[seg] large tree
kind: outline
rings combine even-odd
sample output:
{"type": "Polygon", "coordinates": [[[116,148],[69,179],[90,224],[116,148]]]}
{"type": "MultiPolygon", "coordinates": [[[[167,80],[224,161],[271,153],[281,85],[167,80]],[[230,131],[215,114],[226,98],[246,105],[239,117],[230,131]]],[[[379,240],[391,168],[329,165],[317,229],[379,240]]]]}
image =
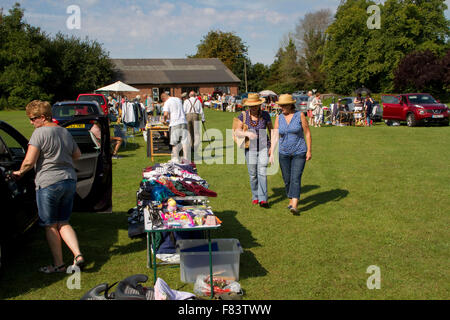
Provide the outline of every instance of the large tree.
{"type": "Polygon", "coordinates": [[[282,44],[277,53],[276,58],[269,71],[268,88],[274,91],[278,94],[283,93],[291,93],[305,88],[305,73],[304,68],[298,58],[298,52],[293,38],[289,36],[286,44],[282,44]]]}
{"type": "Polygon", "coordinates": [[[52,73],[47,77],[46,89],[54,94],[54,100],[72,99],[76,99],[79,93],[90,92],[109,83],[113,76],[113,65],[107,54],[98,42],[87,39],[83,40],[75,37],[71,37],[58,33],[47,48],[47,65],[51,67],[52,73]]]}
{"type": "Polygon", "coordinates": [[[48,41],[45,35],[40,30],[27,24],[22,21],[24,13],[19,4],[15,4],[9,11],[9,15],[2,15],[0,26],[0,108],[24,106],[28,102],[33,99],[42,99],[47,100],[52,98],[52,94],[45,91],[44,85],[46,77],[51,73],[51,69],[46,66],[44,62],[45,58],[45,47],[48,41]]]}
{"type": "Polygon", "coordinates": [[[302,18],[300,18],[298,24],[296,25],[295,38],[297,43],[300,59],[305,68],[306,76],[306,86],[309,88],[315,88],[322,92],[325,85],[325,74],[320,69],[323,59],[323,50],[326,40],[326,30],[331,23],[333,17],[330,9],[321,9],[321,10],[307,14],[302,18]]]}
{"type": "Polygon", "coordinates": [[[368,15],[366,9],[376,2],[364,0],[346,0],[338,7],[334,21],[327,30],[327,40],[324,50],[324,61],[321,68],[327,75],[326,85],[329,90],[347,94],[363,84],[374,91],[394,92],[394,72],[402,58],[409,53],[416,50],[422,51],[428,49],[439,55],[443,55],[448,47],[449,22],[445,17],[444,12],[447,7],[444,0],[387,0],[382,4],[377,4],[381,10],[381,24],[380,29],[369,29],[367,25],[368,15]]]}
{"type": "Polygon", "coordinates": [[[394,87],[397,92],[426,92],[436,94],[442,93],[443,87],[442,79],[445,77],[445,71],[439,58],[430,49],[422,52],[413,52],[405,56],[400,62],[394,74],[394,87]]]}
{"type": "Polygon", "coordinates": [[[257,63],[249,66],[248,69],[247,80],[248,78],[248,91],[251,92],[259,92],[267,88],[267,79],[269,75],[269,67],[261,63],[257,63]]]}
{"type": "Polygon", "coordinates": [[[34,99],[48,100],[52,102],[59,100],[75,99],[78,93],[90,92],[104,85],[112,79],[113,66],[107,55],[98,42],[87,39],[83,40],[72,37],[68,37],[58,33],[53,39],[39,29],[28,24],[23,21],[24,11],[19,4],[15,4],[9,11],[9,15],[0,14],[0,109],[5,108],[23,107],[30,101],[34,99]]]}
{"type": "MultiPolygon", "coordinates": [[[[248,48],[239,36],[238,36],[233,32],[223,32],[219,30],[211,30],[203,38],[197,46],[197,52],[193,55],[187,56],[190,58],[218,58],[238,77],[244,81],[244,65],[249,66],[251,63],[248,57],[248,48]]],[[[242,80],[240,89],[243,91],[245,90],[245,84],[242,80]]]]}

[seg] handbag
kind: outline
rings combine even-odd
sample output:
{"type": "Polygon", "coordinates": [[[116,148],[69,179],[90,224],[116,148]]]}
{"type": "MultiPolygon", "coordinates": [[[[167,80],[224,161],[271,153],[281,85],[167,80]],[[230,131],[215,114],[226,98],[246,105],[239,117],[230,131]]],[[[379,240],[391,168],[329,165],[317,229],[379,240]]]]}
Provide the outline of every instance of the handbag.
{"type": "MultiPolygon", "coordinates": [[[[247,137],[238,137],[235,135],[235,131],[239,129],[240,129],[240,125],[241,121],[236,117],[234,118],[233,119],[233,127],[232,125],[233,133],[233,139],[239,148],[244,149],[245,149],[249,148],[250,142],[249,138],[247,137]]],[[[243,122],[242,120],[243,126],[242,131],[244,131],[244,132],[248,130],[248,126],[246,123],[246,113],[247,112],[243,111],[243,122]]]]}

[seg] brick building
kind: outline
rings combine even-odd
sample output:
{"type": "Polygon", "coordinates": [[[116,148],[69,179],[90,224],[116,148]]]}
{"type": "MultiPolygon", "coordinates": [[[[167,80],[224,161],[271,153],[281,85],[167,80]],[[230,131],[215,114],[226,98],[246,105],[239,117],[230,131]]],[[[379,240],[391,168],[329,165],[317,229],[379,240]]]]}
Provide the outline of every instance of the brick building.
{"type": "Polygon", "coordinates": [[[129,98],[133,98],[138,94],[142,96],[148,94],[152,96],[154,100],[160,100],[160,96],[164,91],[169,91],[172,96],[181,97],[181,94],[193,90],[201,94],[211,94],[217,90],[233,95],[237,95],[240,81],[219,59],[215,58],[200,59],[194,58],[190,59],[111,59],[114,64],[117,75],[115,81],[119,80],[140,90],[140,92],[135,92],[125,93],[129,98]]]}

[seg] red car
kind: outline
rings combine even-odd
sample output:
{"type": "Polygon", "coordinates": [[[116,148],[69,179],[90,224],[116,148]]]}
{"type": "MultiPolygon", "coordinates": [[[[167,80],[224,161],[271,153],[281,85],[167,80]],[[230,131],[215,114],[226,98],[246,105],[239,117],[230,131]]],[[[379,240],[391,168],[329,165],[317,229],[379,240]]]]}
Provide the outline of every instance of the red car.
{"type": "Polygon", "coordinates": [[[432,97],[430,94],[424,93],[407,93],[409,94],[391,95],[382,95],[383,113],[383,119],[397,121],[406,121],[407,125],[411,127],[421,124],[438,123],[445,125],[449,125],[449,111],[448,107],[432,97]]]}
{"type": "Polygon", "coordinates": [[[102,109],[105,115],[108,115],[109,111],[108,110],[107,100],[103,94],[97,94],[94,93],[90,94],[79,94],[76,101],[96,101],[102,109]]]}

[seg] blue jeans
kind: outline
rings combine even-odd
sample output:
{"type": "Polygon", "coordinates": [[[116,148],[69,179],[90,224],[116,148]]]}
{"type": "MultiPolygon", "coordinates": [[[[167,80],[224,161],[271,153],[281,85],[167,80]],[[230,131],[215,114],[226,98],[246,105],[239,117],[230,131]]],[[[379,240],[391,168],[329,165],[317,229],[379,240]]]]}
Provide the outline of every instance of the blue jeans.
{"type": "Polygon", "coordinates": [[[267,202],[268,198],[267,191],[267,168],[269,160],[268,154],[268,150],[266,148],[258,151],[246,149],[245,152],[246,161],[250,180],[250,184],[252,195],[252,200],[265,201],[267,202]]]}
{"type": "Polygon", "coordinates": [[[293,198],[300,199],[301,185],[301,180],[303,171],[305,166],[306,158],[306,153],[303,153],[299,155],[287,155],[279,154],[279,160],[286,191],[287,197],[291,199],[293,198]]]}
{"type": "Polygon", "coordinates": [[[72,213],[73,201],[76,190],[76,181],[71,179],[61,181],[57,182],[45,188],[39,189],[36,192],[36,196],[39,218],[39,226],[50,226],[55,224],[68,222],[72,213]]]}

